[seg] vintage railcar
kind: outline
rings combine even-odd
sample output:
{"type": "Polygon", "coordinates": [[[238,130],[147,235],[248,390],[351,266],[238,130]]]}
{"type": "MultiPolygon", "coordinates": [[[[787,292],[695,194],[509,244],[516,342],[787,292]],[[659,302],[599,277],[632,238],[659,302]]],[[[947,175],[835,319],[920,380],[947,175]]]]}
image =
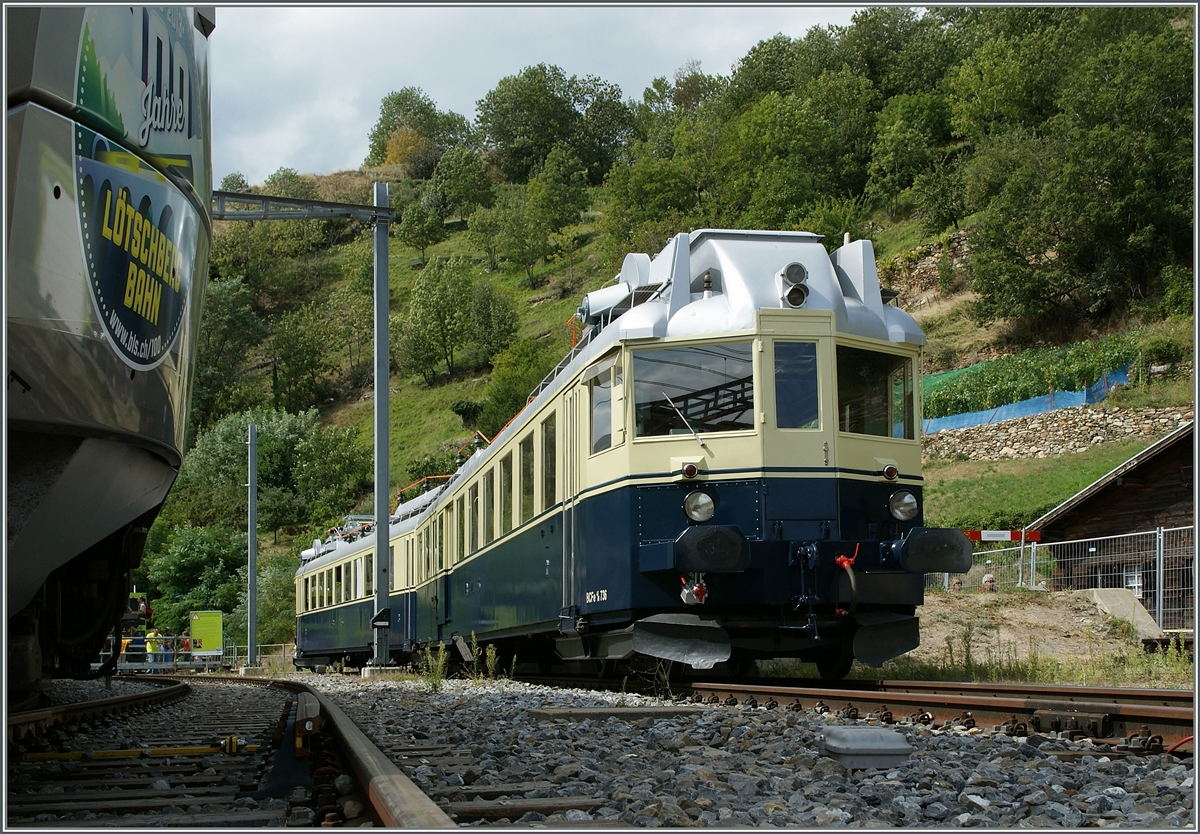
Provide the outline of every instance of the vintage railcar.
{"type": "MultiPolygon", "coordinates": [[[[475,452],[444,485],[396,508],[390,522],[384,567],[389,599],[389,660],[405,661],[432,644],[494,643],[505,655],[536,662],[587,661],[605,667],[646,657],[737,670],[756,658],[795,657],[815,661],[823,677],[844,677],[854,658],[875,666],[920,644],[915,607],[923,601],[923,573],[962,570],[970,563],[970,545],[960,531],[923,527],[918,362],[924,335],[909,315],[884,299],[870,241],[849,241],[830,256],[816,235],[800,232],[703,230],[675,236],[657,257],[628,254],[614,284],[586,296],[578,314],[584,336],[487,448],[475,452]]],[[[297,665],[367,661],[372,654],[376,531],[353,539],[336,535],[306,551],[296,577],[297,665]]]]}
{"type": "Polygon", "coordinates": [[[7,82],[6,304],[7,514],[6,588],[9,703],[33,699],[50,676],[89,676],[90,662],[125,611],[130,571],[141,559],[145,538],[181,463],[201,301],[208,270],[211,189],[208,42],[215,20],[212,7],[6,7],[7,82]]]}

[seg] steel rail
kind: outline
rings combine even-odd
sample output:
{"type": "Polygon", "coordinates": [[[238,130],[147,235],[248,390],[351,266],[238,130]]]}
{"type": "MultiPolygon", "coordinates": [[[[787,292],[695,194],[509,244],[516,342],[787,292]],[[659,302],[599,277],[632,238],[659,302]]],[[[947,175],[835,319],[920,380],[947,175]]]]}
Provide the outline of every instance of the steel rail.
{"type": "Polygon", "coordinates": [[[12,713],[7,716],[7,741],[14,742],[29,732],[39,735],[51,726],[69,723],[73,720],[89,720],[95,717],[123,712],[138,707],[169,702],[186,696],[191,690],[186,683],[151,680],[145,681],[159,685],[161,689],[103,699],[54,706],[46,708],[12,713]]]}
{"type": "MultiPolygon", "coordinates": [[[[1096,721],[1099,729],[1110,728],[1113,738],[1124,738],[1144,730],[1161,735],[1166,743],[1180,740],[1193,732],[1194,708],[1143,703],[1123,703],[1118,700],[1088,701],[989,694],[985,691],[962,695],[958,684],[912,692],[748,685],[731,682],[693,683],[688,685],[695,695],[723,702],[731,699],[774,700],[782,706],[799,703],[808,708],[819,700],[832,711],[851,708],[864,716],[882,706],[890,711],[902,708],[915,710],[914,715],[928,715],[935,721],[952,721],[967,716],[978,722],[1002,723],[1018,716],[1028,718],[1045,716],[1048,720],[1078,718],[1096,721]]],[[[1109,734],[1087,732],[1092,737],[1109,738],[1109,734]]],[[[1120,690],[1107,690],[1113,697],[1118,699],[1120,690]]],[[[1086,722],[1080,729],[1087,730],[1086,722]]]]}
{"type": "Polygon", "coordinates": [[[1003,694],[1015,697],[1019,696],[1051,700],[1080,701],[1091,703],[1107,702],[1125,704],[1154,703],[1164,706],[1190,707],[1194,702],[1194,694],[1191,690],[1160,689],[1136,689],[1125,687],[1098,687],[1030,684],[986,683],[958,683],[915,681],[893,681],[880,681],[877,691],[909,693],[930,692],[937,694],[951,688],[964,693],[974,693],[984,695],[1003,694]]]}
{"type": "Polygon", "coordinates": [[[320,704],[323,717],[337,738],[355,775],[384,826],[426,829],[439,828],[458,828],[457,824],[431,799],[412,782],[353,722],[342,709],[318,691],[300,681],[278,680],[277,684],[296,692],[307,692],[317,699],[320,704]]]}

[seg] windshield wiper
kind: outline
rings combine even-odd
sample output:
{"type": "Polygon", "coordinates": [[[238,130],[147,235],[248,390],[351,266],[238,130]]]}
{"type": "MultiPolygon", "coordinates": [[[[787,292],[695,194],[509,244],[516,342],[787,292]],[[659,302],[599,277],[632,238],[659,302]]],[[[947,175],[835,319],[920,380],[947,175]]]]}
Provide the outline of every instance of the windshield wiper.
{"type": "Polygon", "coordinates": [[[700,446],[704,448],[705,444],[699,435],[686,419],[682,412],[665,392],[661,391],[664,397],[692,434],[700,446]]]}

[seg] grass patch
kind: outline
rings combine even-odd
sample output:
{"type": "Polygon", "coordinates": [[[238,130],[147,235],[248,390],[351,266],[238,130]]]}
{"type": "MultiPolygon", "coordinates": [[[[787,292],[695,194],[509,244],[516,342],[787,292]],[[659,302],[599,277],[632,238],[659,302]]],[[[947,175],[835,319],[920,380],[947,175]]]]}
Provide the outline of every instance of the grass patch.
{"type": "Polygon", "coordinates": [[[1138,439],[1120,443],[1097,446],[1086,451],[1058,457],[994,461],[926,461],[924,494],[926,523],[930,526],[942,526],[966,529],[1016,529],[1034,520],[1151,444],[1152,440],[1138,439]]]}
{"type": "MultiPolygon", "coordinates": [[[[1194,666],[1178,642],[1165,652],[1146,652],[1135,638],[1130,639],[1126,648],[1115,654],[1095,650],[1090,640],[1086,656],[1074,659],[1061,659],[1042,654],[1032,637],[1026,647],[985,641],[983,630],[968,622],[955,639],[947,639],[940,658],[934,661],[922,661],[907,655],[885,662],[881,668],[868,667],[856,661],[847,677],[851,680],[906,680],[1079,685],[1084,686],[1126,686],[1139,688],[1190,689],[1194,686],[1194,666]]],[[[817,678],[816,665],[788,660],[759,665],[764,676],[817,678]]]]}
{"type": "Polygon", "coordinates": [[[872,243],[877,259],[882,260],[896,256],[930,242],[930,236],[921,232],[920,219],[915,217],[899,222],[889,223],[872,237],[872,243]]]}

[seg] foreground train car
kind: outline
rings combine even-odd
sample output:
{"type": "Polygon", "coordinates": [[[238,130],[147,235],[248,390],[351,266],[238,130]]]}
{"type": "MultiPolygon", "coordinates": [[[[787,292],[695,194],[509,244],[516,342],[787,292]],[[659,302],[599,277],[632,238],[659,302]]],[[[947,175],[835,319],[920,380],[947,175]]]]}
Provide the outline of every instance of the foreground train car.
{"type": "MultiPolygon", "coordinates": [[[[800,232],[705,230],[676,236],[657,257],[629,254],[614,285],[587,295],[580,310],[585,337],[533,394],[527,406],[484,450],[477,451],[445,485],[397,508],[390,521],[387,560],[390,659],[404,661],[432,643],[455,644],[464,656],[471,637],[523,662],[589,661],[603,669],[649,657],[705,668],[741,669],[757,658],[795,657],[816,662],[823,677],[843,677],[855,658],[874,667],[917,646],[925,572],[962,571],[970,564],[970,545],[960,531],[924,528],[917,383],[923,334],[908,314],[884,300],[870,241],[849,242],[830,256],[817,236],[800,232]]],[[[360,532],[313,543],[296,575],[298,666],[371,658],[375,534],[360,532]]]]}
{"type": "Polygon", "coordinates": [[[212,8],[52,7],[6,8],[7,114],[6,312],[7,506],[6,596],[9,699],[38,693],[49,676],[87,676],[90,662],[125,610],[130,570],[140,562],[146,534],[180,466],[201,299],[206,281],[210,238],[211,170],[207,40],[215,25],[212,8]]]}

